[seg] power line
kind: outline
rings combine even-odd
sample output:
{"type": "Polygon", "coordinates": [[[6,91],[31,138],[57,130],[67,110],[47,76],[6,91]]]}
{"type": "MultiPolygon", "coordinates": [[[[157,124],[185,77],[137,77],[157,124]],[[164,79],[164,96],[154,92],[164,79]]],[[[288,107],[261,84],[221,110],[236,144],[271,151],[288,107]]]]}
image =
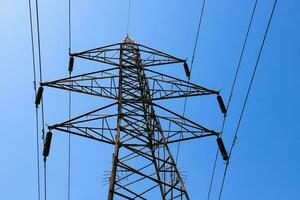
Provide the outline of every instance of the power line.
{"type": "Polygon", "coordinates": [[[127,26],[126,33],[128,36],[130,23],[131,9],[131,0],[129,0],[128,14],[127,22],[127,26]]]}
{"type": "MultiPolygon", "coordinates": [[[[221,136],[223,133],[227,117],[228,109],[229,109],[233,94],[233,92],[235,88],[236,82],[239,72],[244,55],[245,48],[248,40],[249,35],[252,25],[253,20],[255,13],[257,5],[257,0],[255,0],[254,8],[253,6],[251,17],[248,26],[246,34],[244,40],[241,52],[238,63],[234,78],[233,80],[229,98],[228,102],[226,106],[227,113],[225,114],[223,119],[221,131],[221,136]]],[[[219,150],[217,149],[213,167],[213,170],[210,183],[207,199],[208,200],[210,199],[210,196],[214,179],[217,161],[218,160],[219,150]]]]}
{"type": "MultiPolygon", "coordinates": [[[[196,35],[196,37],[193,50],[192,61],[191,59],[190,74],[191,74],[193,67],[195,55],[197,47],[199,35],[201,27],[203,15],[205,7],[205,4],[206,0],[203,0],[201,7],[200,16],[197,30],[196,35]]],[[[184,104],[183,112],[182,116],[184,117],[186,112],[187,101],[187,97],[185,97],[184,104]]],[[[177,163],[179,155],[180,147],[180,142],[178,142],[176,156],[176,163],[177,163]]],[[[191,76],[188,77],[188,82],[190,82],[190,78],[191,76]]],[[[182,138],[182,133],[181,136],[182,138]]]]}
{"type": "Polygon", "coordinates": [[[72,40],[71,35],[72,37],[71,32],[71,0],[69,0],[68,3],[68,12],[69,10],[68,15],[68,20],[69,26],[68,29],[69,27],[68,33],[69,31],[69,55],[71,52],[71,38],[72,40]]]}
{"type": "Polygon", "coordinates": [[[244,113],[247,103],[250,93],[252,86],[256,73],[257,69],[264,46],[268,33],[269,29],[274,13],[277,4],[277,0],[275,0],[272,9],[271,14],[268,21],[267,27],[264,34],[263,40],[261,44],[259,52],[254,69],[249,86],[247,92],[240,115],[239,119],[234,136],[231,147],[229,153],[229,158],[227,163],[226,161],[226,164],[222,181],[222,183],[219,195],[219,200],[221,199],[224,186],[224,184],[226,176],[229,163],[234,146],[236,142],[237,137],[240,126],[244,113]]]}
{"type": "Polygon", "coordinates": [[[41,83],[43,79],[42,78],[42,65],[41,54],[40,39],[40,29],[39,25],[40,27],[39,20],[39,15],[38,0],[36,0],[36,12],[37,28],[37,33],[38,45],[38,49],[39,55],[38,53],[39,61],[39,71],[40,81],[41,83]]]}
{"type": "Polygon", "coordinates": [[[47,180],[46,165],[46,159],[44,159],[44,200],[48,199],[47,198],[47,180]]]}
{"type": "MultiPolygon", "coordinates": [[[[69,132],[68,136],[68,200],[70,200],[71,196],[71,167],[71,133],[69,132]]],[[[71,119],[71,91],[69,91],[69,122],[71,119]]],[[[69,123],[68,130],[68,131],[70,131],[70,125],[69,123]]],[[[70,78],[71,76],[71,72],[70,72],[69,76],[70,78]]],[[[72,87],[72,83],[70,83],[71,88],[72,87]]]]}
{"type": "MultiPolygon", "coordinates": [[[[68,200],[70,200],[71,196],[71,136],[70,132],[69,132],[68,137],[68,200]]],[[[69,5],[68,9],[69,17],[68,15],[69,21],[69,56],[71,53],[72,44],[71,35],[72,37],[71,28],[71,0],[69,0],[69,5]]],[[[69,122],[71,118],[71,91],[69,91],[69,103],[68,112],[69,122]]],[[[69,76],[71,79],[71,74],[73,69],[73,65],[70,69],[70,65],[69,67],[69,76]]],[[[68,125],[68,132],[69,130],[70,131],[70,127],[68,125]]],[[[71,87],[71,82],[70,85],[71,87]]]]}
{"type": "MultiPolygon", "coordinates": [[[[39,66],[39,73],[40,83],[44,82],[43,81],[42,74],[42,64],[41,53],[40,36],[40,30],[39,15],[38,0],[36,0],[36,12],[37,28],[37,32],[38,46],[38,50],[39,66]]],[[[44,140],[44,134],[45,136],[44,129],[44,101],[42,96],[41,106],[42,114],[42,137],[44,140]]]]}
{"type": "Polygon", "coordinates": [[[200,31],[202,22],[203,15],[205,7],[206,0],[203,0],[203,2],[201,8],[201,12],[199,21],[198,26],[196,37],[195,44],[194,42],[193,54],[191,62],[190,72],[191,72],[193,67],[195,54],[196,52],[198,41],[200,31]]]}
{"type": "MultiPolygon", "coordinates": [[[[40,164],[39,155],[39,127],[38,112],[38,108],[39,107],[35,106],[35,112],[36,130],[36,145],[37,169],[37,190],[38,200],[40,200],[40,167],[39,162],[40,164]]],[[[32,7],[31,0],[28,1],[29,5],[29,9],[30,25],[31,42],[32,58],[33,69],[33,73],[34,83],[33,81],[34,87],[34,92],[36,97],[37,92],[36,85],[36,69],[35,56],[34,39],[33,32],[32,7]]]]}
{"type": "Polygon", "coordinates": [[[30,26],[31,42],[32,58],[33,66],[33,70],[34,84],[35,96],[36,94],[36,71],[35,54],[34,41],[33,30],[33,26],[32,13],[32,9],[31,0],[28,0],[29,6],[29,12],[30,22],[30,26]]]}
{"type": "MultiPolygon", "coordinates": [[[[40,36],[40,28],[39,15],[39,11],[38,0],[36,0],[36,14],[37,26],[37,30],[38,48],[39,66],[39,73],[40,83],[44,82],[43,81],[42,74],[42,64],[41,53],[40,36]]],[[[43,140],[45,139],[45,135],[44,128],[45,125],[44,120],[44,102],[43,97],[41,97],[42,99],[41,103],[42,119],[42,136],[43,140]]],[[[46,160],[44,160],[44,196],[45,200],[46,200],[46,189],[47,191],[46,184],[46,160]]]]}

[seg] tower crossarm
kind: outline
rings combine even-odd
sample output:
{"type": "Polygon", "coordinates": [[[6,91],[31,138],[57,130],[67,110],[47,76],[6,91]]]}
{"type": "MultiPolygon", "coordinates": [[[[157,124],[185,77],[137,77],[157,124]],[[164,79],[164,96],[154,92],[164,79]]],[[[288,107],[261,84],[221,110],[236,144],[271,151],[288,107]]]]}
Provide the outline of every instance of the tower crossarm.
{"type": "MultiPolygon", "coordinates": [[[[163,114],[156,114],[157,122],[158,120],[162,130],[165,134],[165,142],[168,144],[196,139],[212,136],[217,136],[221,133],[219,133],[213,130],[211,130],[197,123],[170,110],[164,107],[157,104],[153,103],[153,106],[157,112],[158,113],[165,113],[163,114]]],[[[158,141],[158,144],[162,142],[163,141],[158,141]]]]}
{"type": "MultiPolygon", "coordinates": [[[[71,56],[90,60],[103,63],[110,65],[117,66],[119,66],[119,57],[121,45],[131,45],[131,43],[127,43],[126,42],[122,43],[119,43],[92,49],[76,53],[72,53],[71,56]]],[[[170,64],[181,63],[185,62],[185,60],[172,56],[168,54],[146,46],[144,45],[139,44],[135,44],[135,46],[131,48],[133,49],[128,50],[128,52],[133,52],[139,51],[141,56],[140,58],[141,66],[146,67],[162,65],[170,64]]],[[[128,62],[129,64],[132,60],[128,59],[123,62],[128,62]]]]}
{"type": "Polygon", "coordinates": [[[80,93],[112,99],[117,99],[118,89],[118,83],[119,75],[115,75],[118,68],[114,67],[114,68],[107,69],[89,73],[82,74],[70,77],[60,79],[48,82],[41,83],[41,86],[51,87],[54,88],[80,93]]]}
{"type": "MultiPolygon", "coordinates": [[[[118,100],[118,89],[119,91],[118,82],[120,76],[118,73],[118,68],[111,68],[105,70],[89,73],[79,75],[65,78],[43,83],[40,85],[44,86],[85,94],[113,99],[118,100]]],[[[216,95],[220,92],[212,90],[206,88],[180,79],[164,74],[147,69],[146,68],[145,72],[147,76],[145,78],[149,85],[149,90],[152,100],[161,100],[197,96],[212,95],[216,95]]],[[[128,74],[122,76],[128,80],[124,85],[131,85],[123,89],[124,96],[122,97],[124,100],[133,101],[137,102],[142,100],[141,96],[137,92],[140,86],[136,82],[135,77],[128,74]]]]}
{"type": "Polygon", "coordinates": [[[191,83],[187,81],[177,78],[164,74],[149,69],[145,69],[146,77],[146,79],[149,85],[149,90],[152,100],[159,100],[177,98],[196,96],[212,95],[216,95],[220,93],[217,91],[212,90],[199,85],[191,83]]]}
{"type": "Polygon", "coordinates": [[[107,114],[107,112],[111,112],[111,110],[117,106],[117,103],[112,103],[112,104],[105,106],[93,111],[84,114],[61,123],[49,126],[47,127],[51,130],[56,130],[67,133],[99,141],[105,143],[115,145],[115,133],[117,129],[114,123],[118,115],[116,114],[107,114]]]}
{"type": "MultiPolygon", "coordinates": [[[[55,125],[49,126],[50,129],[58,130],[64,132],[110,144],[115,144],[114,136],[118,127],[115,126],[118,115],[117,113],[113,114],[108,114],[108,112],[117,106],[117,102],[106,106],[102,107],[69,120],[55,125]]],[[[165,140],[168,144],[211,136],[217,136],[220,134],[201,125],[177,114],[157,104],[152,104],[157,111],[157,113],[164,113],[155,116],[159,122],[162,130],[165,134],[165,140]]],[[[125,134],[121,139],[124,144],[135,146],[148,146],[146,144],[148,139],[146,135],[144,134],[146,130],[144,126],[142,126],[145,115],[138,112],[142,107],[135,104],[128,103],[126,108],[125,105],[123,114],[127,117],[123,119],[124,123],[121,129],[125,134]],[[139,134],[139,137],[135,136],[139,134]]],[[[153,130],[157,129],[156,124],[149,124],[147,128],[153,130]]],[[[152,138],[153,144],[158,145],[162,141],[152,138]]],[[[152,117],[149,113],[146,117],[152,117]]]]}

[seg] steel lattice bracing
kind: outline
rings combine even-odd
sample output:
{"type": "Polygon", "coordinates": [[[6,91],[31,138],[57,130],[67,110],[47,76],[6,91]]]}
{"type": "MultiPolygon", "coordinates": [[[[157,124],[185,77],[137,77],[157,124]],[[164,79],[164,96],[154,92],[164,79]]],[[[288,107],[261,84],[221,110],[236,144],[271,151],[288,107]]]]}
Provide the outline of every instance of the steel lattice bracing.
{"type": "MultiPolygon", "coordinates": [[[[121,76],[119,73],[119,68],[113,68],[99,71],[66,78],[44,83],[43,85],[56,88],[97,96],[118,100],[118,91],[119,89],[118,82],[121,76]]],[[[218,92],[196,85],[186,81],[182,80],[163,74],[147,69],[143,68],[143,71],[148,74],[145,78],[149,86],[148,89],[152,100],[159,100],[175,98],[204,95],[218,94],[218,92]]],[[[124,86],[129,83],[131,87],[123,87],[122,89],[125,94],[123,97],[124,100],[131,101],[140,101],[140,97],[134,93],[141,87],[137,83],[131,84],[137,81],[133,78],[132,74],[122,74],[122,77],[128,79],[128,82],[124,83],[124,86]]]]}
{"type": "MultiPolygon", "coordinates": [[[[120,53],[122,50],[122,45],[131,45],[131,41],[129,40],[124,40],[123,43],[119,43],[111,45],[93,49],[77,53],[71,54],[73,56],[91,60],[108,64],[119,67],[119,58],[120,53]]],[[[138,48],[139,52],[143,54],[143,57],[140,57],[140,64],[144,67],[155,66],[160,65],[171,64],[175,63],[184,62],[184,60],[175,57],[157,50],[150,48],[140,44],[135,43],[135,47],[133,48],[138,48]]],[[[129,65],[133,65],[135,61],[134,60],[130,60],[124,59],[123,62],[129,65]]]]}
{"type": "Polygon", "coordinates": [[[179,63],[185,61],[155,50],[135,43],[127,36],[123,43],[113,45],[77,53],[71,55],[113,65],[114,68],[44,83],[41,85],[113,99],[117,101],[116,102],[72,119],[49,127],[50,129],[57,130],[92,139],[109,144],[114,145],[113,162],[109,180],[108,200],[117,199],[189,199],[183,180],[172,155],[168,145],[176,142],[210,136],[218,136],[218,133],[181,116],[153,102],[157,100],[204,95],[218,94],[218,92],[163,74],[151,70],[146,67],[164,64],[179,63]]]}

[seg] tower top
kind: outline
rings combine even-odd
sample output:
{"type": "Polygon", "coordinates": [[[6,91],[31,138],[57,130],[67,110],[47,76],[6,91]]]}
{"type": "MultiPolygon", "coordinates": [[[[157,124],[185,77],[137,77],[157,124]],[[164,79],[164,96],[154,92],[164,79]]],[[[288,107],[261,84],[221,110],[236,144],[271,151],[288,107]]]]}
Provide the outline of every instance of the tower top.
{"type": "Polygon", "coordinates": [[[128,34],[127,34],[123,42],[124,43],[133,43],[131,44],[135,43],[134,40],[131,39],[128,34]]]}
{"type": "Polygon", "coordinates": [[[125,46],[129,46],[135,50],[139,50],[141,59],[141,65],[144,67],[156,66],[161,65],[180,63],[184,63],[187,62],[183,59],[178,58],[158,50],[137,43],[127,34],[122,42],[96,48],[91,49],[76,53],[69,54],[74,57],[78,57],[99,62],[119,67],[120,63],[119,62],[119,56],[121,48],[121,45],[125,46]]]}

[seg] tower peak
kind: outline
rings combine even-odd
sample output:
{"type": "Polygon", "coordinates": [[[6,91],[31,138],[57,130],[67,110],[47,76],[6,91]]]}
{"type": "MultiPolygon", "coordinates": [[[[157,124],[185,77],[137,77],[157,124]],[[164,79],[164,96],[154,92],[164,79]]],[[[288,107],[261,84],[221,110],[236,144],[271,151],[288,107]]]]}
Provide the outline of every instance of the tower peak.
{"type": "Polygon", "coordinates": [[[123,42],[124,43],[135,43],[134,40],[132,40],[128,34],[127,34],[123,42]]]}

